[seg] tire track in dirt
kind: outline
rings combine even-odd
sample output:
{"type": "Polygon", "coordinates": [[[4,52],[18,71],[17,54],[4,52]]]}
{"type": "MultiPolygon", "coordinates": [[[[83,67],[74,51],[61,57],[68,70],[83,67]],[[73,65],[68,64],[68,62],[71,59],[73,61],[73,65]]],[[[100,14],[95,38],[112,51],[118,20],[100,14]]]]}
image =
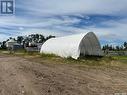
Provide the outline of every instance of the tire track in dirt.
{"type": "Polygon", "coordinates": [[[18,57],[0,56],[0,95],[113,95],[118,92],[123,92],[123,93],[127,92],[127,75],[126,70],[122,71],[119,71],[119,72],[111,69],[102,70],[100,69],[96,69],[84,67],[86,69],[80,69],[78,68],[79,66],[65,64],[51,64],[45,63],[41,64],[37,62],[33,62],[30,60],[18,57]]]}

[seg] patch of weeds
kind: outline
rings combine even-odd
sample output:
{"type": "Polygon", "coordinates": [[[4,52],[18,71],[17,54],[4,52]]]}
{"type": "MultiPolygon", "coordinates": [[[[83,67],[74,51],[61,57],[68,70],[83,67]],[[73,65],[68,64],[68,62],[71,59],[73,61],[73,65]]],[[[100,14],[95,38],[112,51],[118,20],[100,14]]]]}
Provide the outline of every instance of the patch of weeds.
{"type": "Polygon", "coordinates": [[[80,64],[81,63],[80,60],[77,59],[77,60],[71,57],[67,57],[69,58],[63,58],[63,62],[67,64],[80,64]]]}
{"type": "Polygon", "coordinates": [[[112,62],[110,61],[116,60],[112,57],[110,56],[106,56],[102,58],[101,61],[105,61],[107,63],[112,62]]]}
{"type": "Polygon", "coordinates": [[[24,53],[28,52],[24,49],[19,49],[14,51],[16,52],[14,53],[24,53]]]}
{"type": "Polygon", "coordinates": [[[127,56],[113,56],[113,59],[119,61],[121,63],[127,64],[127,56]]]}
{"type": "Polygon", "coordinates": [[[127,56],[113,56],[114,59],[119,60],[127,60],[127,56]]]}
{"type": "Polygon", "coordinates": [[[59,57],[57,55],[53,54],[47,54],[43,53],[39,55],[43,58],[50,58],[59,57]]]}
{"type": "Polygon", "coordinates": [[[27,55],[33,55],[31,56],[35,55],[38,55],[40,53],[33,51],[29,52],[31,51],[27,52],[24,53],[27,55]]]}

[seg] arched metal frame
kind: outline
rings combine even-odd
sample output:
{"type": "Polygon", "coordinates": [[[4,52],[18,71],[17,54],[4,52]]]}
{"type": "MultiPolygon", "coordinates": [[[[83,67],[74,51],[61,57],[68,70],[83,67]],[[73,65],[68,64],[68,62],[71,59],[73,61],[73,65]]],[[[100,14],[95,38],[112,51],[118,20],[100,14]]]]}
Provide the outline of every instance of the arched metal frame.
{"type": "Polygon", "coordinates": [[[99,56],[103,56],[101,49],[101,46],[98,39],[94,33],[92,32],[90,32],[86,34],[83,38],[80,43],[79,48],[80,55],[85,56],[86,55],[99,56]]]}

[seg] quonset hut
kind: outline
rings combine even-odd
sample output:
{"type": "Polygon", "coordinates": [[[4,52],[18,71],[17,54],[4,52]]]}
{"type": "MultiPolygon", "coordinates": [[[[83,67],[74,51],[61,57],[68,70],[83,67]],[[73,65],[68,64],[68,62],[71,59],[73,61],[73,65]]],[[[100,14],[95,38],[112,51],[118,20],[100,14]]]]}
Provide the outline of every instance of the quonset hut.
{"type": "Polygon", "coordinates": [[[103,52],[102,52],[100,44],[98,39],[94,33],[92,32],[90,32],[86,34],[82,34],[67,36],[63,37],[53,38],[48,40],[43,44],[41,48],[40,53],[53,54],[63,57],[68,58],[66,57],[71,57],[75,59],[78,59],[81,55],[86,56],[86,55],[93,56],[103,56],[103,52]]]}

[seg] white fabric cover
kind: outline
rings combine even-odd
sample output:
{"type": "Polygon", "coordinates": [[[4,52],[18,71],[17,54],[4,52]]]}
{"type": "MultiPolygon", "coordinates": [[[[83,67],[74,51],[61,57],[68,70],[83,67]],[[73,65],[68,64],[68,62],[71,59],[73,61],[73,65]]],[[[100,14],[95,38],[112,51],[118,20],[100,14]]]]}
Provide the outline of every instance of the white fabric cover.
{"type": "Polygon", "coordinates": [[[88,55],[94,55],[101,56],[102,54],[100,45],[98,40],[93,32],[90,32],[86,34],[81,34],[68,36],[55,38],[50,39],[43,44],[41,48],[40,53],[53,54],[63,57],[71,57],[75,59],[76,59],[81,55],[79,54],[88,55]],[[93,43],[92,41],[93,39],[93,43]],[[94,51],[95,50],[97,51],[94,51]]]}

